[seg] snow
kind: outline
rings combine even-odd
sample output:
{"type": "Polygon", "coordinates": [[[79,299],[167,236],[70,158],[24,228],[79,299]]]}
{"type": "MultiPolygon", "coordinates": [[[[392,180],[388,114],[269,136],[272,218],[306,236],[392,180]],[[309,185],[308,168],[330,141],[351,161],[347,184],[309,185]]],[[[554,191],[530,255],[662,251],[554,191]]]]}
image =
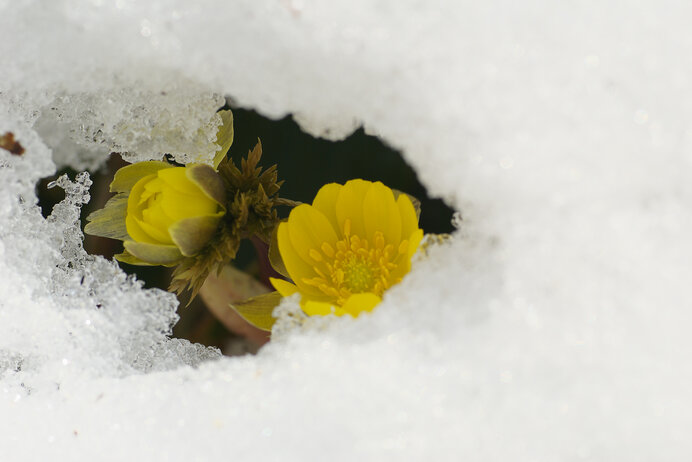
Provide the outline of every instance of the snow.
{"type": "MultiPolygon", "coordinates": [[[[0,1],[0,134],[10,130],[27,150],[21,157],[0,149],[0,460],[490,460],[689,460],[692,452],[687,430],[692,429],[690,311],[692,121],[690,5],[671,1],[594,2],[500,1],[472,2],[256,0],[238,1],[0,1]],[[221,358],[215,350],[168,337],[177,318],[175,298],[126,277],[112,262],[84,254],[75,221],[89,182],[86,176],[58,182],[69,194],[49,219],[43,219],[36,204],[35,184],[62,165],[95,169],[112,149],[127,152],[131,160],[158,158],[169,151],[180,161],[211,159],[217,119],[213,116],[225,96],[272,117],[292,113],[308,132],[338,140],[360,125],[402,151],[429,189],[462,211],[462,228],[450,243],[433,247],[372,315],[284,330],[256,356],[221,358]]],[[[282,310],[295,309],[295,300],[286,300],[282,310]]]]}

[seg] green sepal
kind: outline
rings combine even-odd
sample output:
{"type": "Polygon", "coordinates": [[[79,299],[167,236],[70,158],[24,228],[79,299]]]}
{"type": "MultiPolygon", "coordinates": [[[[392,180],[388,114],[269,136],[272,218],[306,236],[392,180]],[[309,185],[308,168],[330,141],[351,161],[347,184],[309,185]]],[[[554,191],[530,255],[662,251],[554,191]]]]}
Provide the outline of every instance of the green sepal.
{"type": "Polygon", "coordinates": [[[194,217],[179,220],[170,226],[168,230],[172,240],[183,255],[189,257],[198,254],[209,242],[217,230],[220,219],[224,212],[220,212],[216,214],[194,217]]]}
{"type": "Polygon", "coordinates": [[[272,327],[276,320],[272,314],[275,307],[279,305],[282,297],[278,292],[271,292],[271,293],[260,295],[249,299],[239,303],[228,305],[232,308],[244,319],[252,325],[264,331],[271,331],[272,327]]]}
{"type": "MultiPolygon", "coordinates": [[[[283,276],[290,279],[290,275],[289,275],[282,258],[279,250],[278,239],[278,233],[279,223],[277,223],[272,232],[268,250],[268,256],[270,264],[274,270],[283,276]]],[[[282,220],[283,223],[288,220],[282,220]]]]}
{"type": "Polygon", "coordinates": [[[173,245],[163,245],[132,241],[124,241],[125,250],[135,257],[142,261],[152,264],[159,265],[172,265],[178,263],[183,257],[179,249],[173,245]]]}
{"type": "Polygon", "coordinates": [[[125,222],[127,211],[128,194],[120,193],[108,200],[103,209],[96,210],[87,217],[88,222],[84,229],[87,234],[108,238],[122,240],[122,241],[130,239],[126,229],[126,224],[125,222]]]}
{"type": "Polygon", "coordinates": [[[114,255],[115,259],[120,262],[132,265],[141,266],[157,266],[157,264],[147,262],[139,259],[125,250],[122,253],[114,255]]]}
{"type": "Polygon", "coordinates": [[[134,163],[121,168],[116,172],[113,180],[110,185],[110,192],[128,193],[137,182],[144,177],[153,174],[162,169],[171,168],[175,166],[162,161],[144,161],[134,163]]]}
{"type": "Polygon", "coordinates": [[[216,144],[220,146],[219,150],[216,152],[213,163],[215,169],[217,169],[220,163],[225,157],[233,142],[234,137],[233,120],[233,113],[229,110],[225,110],[217,113],[221,116],[222,124],[219,128],[217,133],[216,144]]]}
{"type": "Polygon", "coordinates": [[[187,167],[185,171],[186,177],[200,188],[203,193],[216,202],[226,211],[226,193],[223,181],[217,172],[209,166],[204,164],[195,164],[187,167]]]}

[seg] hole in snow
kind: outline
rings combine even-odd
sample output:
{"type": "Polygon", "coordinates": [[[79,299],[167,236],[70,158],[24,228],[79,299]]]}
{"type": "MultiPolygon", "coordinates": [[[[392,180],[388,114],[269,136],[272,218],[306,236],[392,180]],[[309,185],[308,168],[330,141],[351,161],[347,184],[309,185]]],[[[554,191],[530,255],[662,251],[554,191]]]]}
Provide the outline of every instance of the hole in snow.
{"type": "MultiPolygon", "coordinates": [[[[279,120],[271,120],[251,110],[232,108],[234,115],[234,141],[229,153],[236,163],[261,139],[263,147],[262,167],[278,164],[279,179],[286,180],[281,189],[281,196],[304,202],[311,202],[320,187],[329,182],[343,183],[353,178],[381,181],[388,186],[405,192],[421,200],[421,226],[426,233],[444,233],[453,231],[452,220],[454,210],[439,199],[433,199],[428,196],[425,188],[418,180],[414,170],[406,163],[399,153],[374,136],[366,135],[361,128],[342,141],[331,141],[315,138],[303,132],[290,116],[279,120]]],[[[227,355],[254,353],[266,339],[264,335],[233,334],[211,314],[198,296],[188,307],[179,309],[180,320],[174,328],[174,336],[221,349],[227,355]]],[[[128,164],[117,155],[112,155],[103,168],[92,174],[91,202],[82,209],[82,222],[91,211],[101,208],[111,195],[108,188],[116,169],[128,164]]],[[[134,274],[149,287],[168,288],[171,269],[160,267],[142,267],[120,264],[127,273],[134,274]]],[[[55,176],[42,180],[38,187],[39,203],[45,216],[49,215],[54,205],[65,197],[61,188],[47,189],[47,184],[61,174],[66,173],[73,179],[77,172],[66,168],[55,176]]],[[[86,235],[84,245],[87,252],[111,258],[122,250],[122,244],[118,241],[86,235]]],[[[252,274],[259,275],[259,267],[255,250],[250,242],[243,242],[234,266],[252,274]]],[[[287,215],[289,209],[281,208],[280,213],[287,215]]]]}

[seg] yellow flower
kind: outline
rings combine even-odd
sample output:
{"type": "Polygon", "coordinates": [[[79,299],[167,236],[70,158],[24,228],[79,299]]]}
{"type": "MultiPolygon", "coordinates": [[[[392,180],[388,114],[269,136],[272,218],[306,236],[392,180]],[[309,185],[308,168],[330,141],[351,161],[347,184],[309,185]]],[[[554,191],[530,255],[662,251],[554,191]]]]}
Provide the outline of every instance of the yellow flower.
{"type": "Polygon", "coordinates": [[[89,217],[90,221],[85,229],[87,233],[124,240],[125,253],[116,256],[120,260],[128,263],[144,265],[173,265],[184,258],[193,256],[200,252],[216,232],[221,218],[225,213],[225,190],[222,179],[212,167],[200,164],[194,164],[183,167],[176,167],[165,162],[149,161],[129,165],[117,171],[110,190],[117,193],[102,210],[96,212],[89,217]]]}
{"type": "Polygon", "coordinates": [[[308,315],[347,314],[356,316],[363,311],[370,311],[379,303],[384,292],[397,283],[409,272],[412,258],[424,234],[418,226],[417,213],[408,195],[396,193],[380,182],[373,182],[357,179],[343,185],[332,183],[322,187],[311,205],[302,204],[292,210],[287,221],[279,225],[277,235],[279,252],[285,268],[293,283],[278,279],[270,280],[282,297],[300,293],[302,310],[308,315]]]}
{"type": "Polygon", "coordinates": [[[204,165],[189,165],[185,167],[163,168],[138,180],[130,192],[127,203],[126,230],[133,241],[125,241],[125,249],[133,255],[147,261],[146,249],[166,249],[174,253],[177,248],[180,255],[188,257],[196,255],[206,244],[216,231],[221,218],[225,213],[225,193],[222,180],[211,167],[204,165]]]}
{"type": "Polygon", "coordinates": [[[106,204],[104,208],[94,212],[87,217],[86,233],[93,235],[124,241],[125,252],[115,256],[119,261],[136,265],[157,265],[174,266],[188,257],[196,255],[206,245],[217,229],[220,219],[226,211],[226,195],[223,181],[216,170],[224,160],[233,140],[233,116],[229,109],[213,115],[221,121],[215,143],[218,147],[213,163],[214,167],[192,164],[185,167],[176,167],[163,161],[146,161],[125,166],[117,171],[110,186],[110,191],[116,193],[106,204]]]}
{"type": "Polygon", "coordinates": [[[169,289],[181,294],[188,290],[193,300],[211,271],[221,271],[224,265],[235,258],[243,239],[256,237],[268,243],[279,220],[276,207],[282,205],[294,205],[293,201],[278,196],[280,186],[276,166],[264,169],[258,165],[262,155],[260,140],[237,167],[227,155],[233,140],[233,117],[230,110],[223,110],[214,115],[221,120],[215,143],[218,147],[212,166],[196,164],[179,167],[160,161],[137,162],[117,170],[109,189],[116,194],[102,208],[88,215],[85,233],[123,241],[125,250],[114,257],[121,262],[136,265],[159,265],[175,267],[169,289]]]}

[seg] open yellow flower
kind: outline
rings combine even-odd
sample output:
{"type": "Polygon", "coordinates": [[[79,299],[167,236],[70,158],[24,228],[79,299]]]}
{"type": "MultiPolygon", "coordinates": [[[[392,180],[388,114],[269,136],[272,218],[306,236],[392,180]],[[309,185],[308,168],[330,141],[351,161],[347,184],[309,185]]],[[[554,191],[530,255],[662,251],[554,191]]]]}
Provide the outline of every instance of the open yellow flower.
{"type": "Polygon", "coordinates": [[[355,316],[364,311],[370,311],[379,303],[384,292],[397,283],[409,272],[412,258],[423,236],[423,232],[418,226],[418,217],[412,201],[407,195],[396,193],[380,182],[373,182],[357,179],[342,185],[334,183],[323,186],[311,205],[303,204],[293,209],[287,221],[279,225],[277,236],[280,255],[285,269],[293,283],[278,279],[271,279],[272,284],[283,297],[300,292],[302,309],[307,315],[348,314],[355,316]]]}

